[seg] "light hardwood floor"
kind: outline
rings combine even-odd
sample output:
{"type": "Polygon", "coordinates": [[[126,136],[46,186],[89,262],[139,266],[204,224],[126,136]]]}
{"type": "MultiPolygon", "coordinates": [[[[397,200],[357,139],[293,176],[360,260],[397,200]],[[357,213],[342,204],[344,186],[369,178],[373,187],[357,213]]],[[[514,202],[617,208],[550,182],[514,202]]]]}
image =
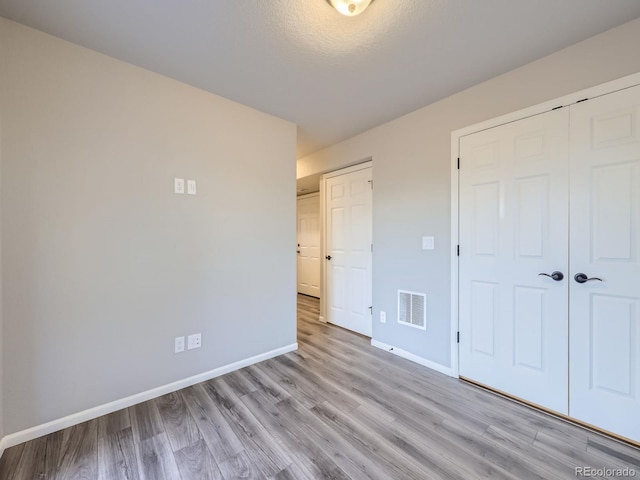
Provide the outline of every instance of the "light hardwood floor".
{"type": "Polygon", "coordinates": [[[367,338],[318,322],[318,300],[300,295],[298,301],[298,332],[300,350],[8,449],[0,461],[0,480],[45,479],[298,479],[477,479],[576,479],[575,467],[610,468],[632,468],[640,478],[640,450],[593,433],[371,347],[367,338]]]}

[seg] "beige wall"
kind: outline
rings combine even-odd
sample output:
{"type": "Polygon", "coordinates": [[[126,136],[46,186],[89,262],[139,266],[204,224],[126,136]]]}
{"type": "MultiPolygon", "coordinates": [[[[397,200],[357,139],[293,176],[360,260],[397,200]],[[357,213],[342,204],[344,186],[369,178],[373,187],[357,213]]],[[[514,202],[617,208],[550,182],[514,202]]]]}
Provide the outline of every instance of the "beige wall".
{"type": "MultiPolygon", "coordinates": [[[[3,294],[2,271],[2,210],[0,204],[0,441],[4,435],[3,394],[3,373],[4,369],[3,346],[3,294]]],[[[3,117],[1,107],[0,109],[0,201],[2,196],[2,121],[3,117]]],[[[4,76],[1,69],[0,72],[0,92],[3,88],[2,84],[4,76]]],[[[3,42],[0,42],[0,59],[3,58],[3,42]]]]}
{"type": "Polygon", "coordinates": [[[296,339],[295,296],[295,125],[222,98],[60,40],[0,18],[0,110],[2,114],[1,155],[2,275],[4,286],[4,434],[8,434],[294,343],[296,339]],[[202,332],[202,349],[173,354],[174,337],[202,332]],[[198,196],[173,194],[173,177],[196,179],[198,196]]]}
{"type": "Polygon", "coordinates": [[[560,51],[328,148],[298,160],[297,178],[337,169],[369,157],[373,158],[374,195],[373,200],[374,255],[373,262],[374,339],[400,348],[445,366],[450,366],[450,211],[450,134],[454,130],[488,119],[630,74],[640,72],[640,18],[560,51]],[[427,332],[399,325],[395,320],[397,308],[396,299],[398,288],[427,293],[427,332]],[[435,235],[437,248],[433,251],[421,251],[422,235],[435,235]],[[382,324],[377,321],[381,309],[387,312],[387,324],[382,324]]]}

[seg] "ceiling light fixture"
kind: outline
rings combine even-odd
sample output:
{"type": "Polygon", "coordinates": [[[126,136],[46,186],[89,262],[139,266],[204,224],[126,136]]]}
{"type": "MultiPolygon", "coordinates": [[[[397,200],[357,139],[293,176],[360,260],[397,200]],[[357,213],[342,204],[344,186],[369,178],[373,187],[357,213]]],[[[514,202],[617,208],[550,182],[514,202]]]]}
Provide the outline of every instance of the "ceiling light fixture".
{"type": "Polygon", "coordinates": [[[355,16],[363,12],[374,0],[326,0],[329,4],[335,8],[338,12],[346,16],[355,16]]]}

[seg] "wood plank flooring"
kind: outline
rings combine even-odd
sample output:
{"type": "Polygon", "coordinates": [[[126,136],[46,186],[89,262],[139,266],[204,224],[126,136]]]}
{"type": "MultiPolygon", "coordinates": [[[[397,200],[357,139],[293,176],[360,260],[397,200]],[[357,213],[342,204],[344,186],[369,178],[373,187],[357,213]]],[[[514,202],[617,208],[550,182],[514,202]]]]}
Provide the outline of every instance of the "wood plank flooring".
{"type": "MultiPolygon", "coordinates": [[[[318,300],[300,295],[298,301],[298,334],[300,350],[8,449],[0,461],[0,480],[47,479],[176,479],[180,480],[203,479],[391,479],[576,479],[576,467],[632,469],[640,476],[640,450],[573,425],[430,370],[370,346],[369,339],[318,321],[318,300]]],[[[592,478],[615,478],[604,474],[592,478]]]]}

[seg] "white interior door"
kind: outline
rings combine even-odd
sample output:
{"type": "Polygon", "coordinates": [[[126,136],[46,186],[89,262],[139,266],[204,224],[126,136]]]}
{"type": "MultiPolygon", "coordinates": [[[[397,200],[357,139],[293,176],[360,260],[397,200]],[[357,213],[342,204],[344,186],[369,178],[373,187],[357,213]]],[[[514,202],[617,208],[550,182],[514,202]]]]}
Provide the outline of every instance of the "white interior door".
{"type": "Polygon", "coordinates": [[[568,109],[560,109],[462,137],[460,141],[459,236],[460,247],[459,276],[459,375],[564,414],[568,412],[568,145],[568,109]],[[557,281],[540,273],[551,274],[558,271],[565,277],[557,281]]]}
{"type": "Polygon", "coordinates": [[[570,413],[573,417],[640,442],[640,86],[630,88],[571,106],[571,263],[570,370],[571,374],[570,413]],[[602,279],[579,283],[572,278],[579,273],[602,279]]]}
{"type": "Polygon", "coordinates": [[[319,193],[298,198],[297,203],[297,274],[298,292],[307,295],[320,298],[320,200],[319,193]]]}
{"type": "Polygon", "coordinates": [[[327,321],[348,329],[368,336],[372,334],[371,296],[372,286],[372,206],[371,167],[327,178],[325,182],[326,241],[327,315],[327,321]]]}

